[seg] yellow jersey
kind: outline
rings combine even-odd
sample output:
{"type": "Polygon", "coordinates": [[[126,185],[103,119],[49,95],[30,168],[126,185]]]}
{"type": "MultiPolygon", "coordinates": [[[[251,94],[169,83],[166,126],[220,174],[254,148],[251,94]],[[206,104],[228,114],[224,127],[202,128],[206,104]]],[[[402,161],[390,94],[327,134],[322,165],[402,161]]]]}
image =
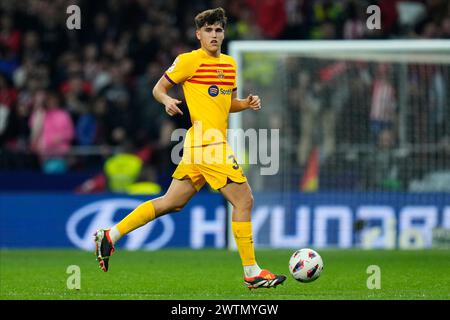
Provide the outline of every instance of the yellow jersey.
{"type": "Polygon", "coordinates": [[[223,54],[216,58],[208,55],[202,48],[187,53],[181,54],[177,57],[172,65],[164,74],[165,78],[173,84],[182,84],[183,91],[190,114],[192,126],[187,132],[184,147],[204,146],[214,143],[226,142],[226,132],[228,124],[228,117],[231,105],[232,94],[236,89],[236,61],[230,56],[223,54]]]}

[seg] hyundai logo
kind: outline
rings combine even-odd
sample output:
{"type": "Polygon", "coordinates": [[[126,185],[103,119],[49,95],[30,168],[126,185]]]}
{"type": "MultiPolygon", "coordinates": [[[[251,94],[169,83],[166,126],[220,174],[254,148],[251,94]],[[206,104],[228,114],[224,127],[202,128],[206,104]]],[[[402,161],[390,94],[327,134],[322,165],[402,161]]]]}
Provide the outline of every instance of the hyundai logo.
{"type": "MultiPolygon", "coordinates": [[[[119,210],[127,210],[130,212],[143,202],[133,199],[120,198],[118,199],[110,199],[98,201],[87,205],[79,209],[72,214],[68,220],[66,226],[66,232],[69,239],[74,245],[82,249],[89,250],[94,250],[93,235],[98,228],[109,228],[116,224],[114,217],[119,210]],[[87,227],[83,227],[84,231],[81,231],[80,225],[85,226],[87,222],[87,227]]],[[[175,228],[173,220],[170,216],[163,216],[135,230],[120,240],[124,248],[130,250],[144,249],[151,250],[156,250],[167,244],[173,236],[175,228]],[[157,224],[161,224],[162,230],[157,237],[150,237],[157,224]],[[151,242],[147,240],[151,238],[151,242]]]]}

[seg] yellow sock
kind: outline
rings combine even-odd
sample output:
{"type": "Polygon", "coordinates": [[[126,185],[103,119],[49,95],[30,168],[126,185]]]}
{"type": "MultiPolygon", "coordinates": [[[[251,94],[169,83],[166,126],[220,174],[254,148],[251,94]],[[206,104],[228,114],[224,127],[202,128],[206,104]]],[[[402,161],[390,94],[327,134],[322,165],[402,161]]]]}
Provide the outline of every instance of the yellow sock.
{"type": "Polygon", "coordinates": [[[232,221],[232,229],[233,233],[237,246],[241,259],[243,266],[247,266],[256,264],[254,248],[253,240],[252,235],[252,226],[251,222],[238,222],[232,221]]]}
{"type": "Polygon", "coordinates": [[[141,204],[116,225],[117,229],[122,236],[138,228],[155,219],[155,210],[151,200],[145,202],[141,204]]]}

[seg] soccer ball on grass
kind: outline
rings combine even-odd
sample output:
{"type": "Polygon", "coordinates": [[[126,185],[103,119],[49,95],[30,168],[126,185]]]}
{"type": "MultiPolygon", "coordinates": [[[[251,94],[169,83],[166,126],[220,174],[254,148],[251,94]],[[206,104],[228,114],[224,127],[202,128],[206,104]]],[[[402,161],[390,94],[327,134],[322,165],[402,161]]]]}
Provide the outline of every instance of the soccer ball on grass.
{"type": "Polygon", "coordinates": [[[297,281],[305,283],[314,281],[319,277],[323,269],[323,262],[321,256],[317,252],[309,248],[305,248],[295,251],[292,255],[289,262],[289,270],[294,279],[298,280],[297,281]]]}

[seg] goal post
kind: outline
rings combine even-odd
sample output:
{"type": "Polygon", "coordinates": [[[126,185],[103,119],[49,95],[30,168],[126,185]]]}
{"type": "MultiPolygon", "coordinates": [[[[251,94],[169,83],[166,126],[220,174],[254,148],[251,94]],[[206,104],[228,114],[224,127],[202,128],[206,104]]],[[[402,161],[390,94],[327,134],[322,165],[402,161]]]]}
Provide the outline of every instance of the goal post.
{"type": "MultiPolygon", "coordinates": [[[[237,93],[238,97],[243,97],[246,88],[243,76],[243,71],[244,67],[242,55],[246,53],[255,52],[265,54],[276,54],[281,56],[296,55],[305,57],[328,58],[332,58],[338,60],[349,60],[408,63],[408,62],[425,63],[437,63],[450,64],[450,40],[304,40],[294,41],[290,40],[282,41],[260,41],[231,41],[229,45],[229,54],[236,60],[238,72],[237,79],[237,93]]],[[[229,129],[237,129],[242,128],[242,113],[230,114],[229,125],[229,129]]],[[[233,147],[237,147],[234,141],[230,141],[233,147]]]]}
{"type": "MultiPolygon", "coordinates": [[[[228,53],[237,61],[237,94],[241,99],[251,93],[261,96],[263,109],[259,112],[230,113],[229,128],[233,130],[262,129],[279,129],[279,173],[274,176],[260,176],[260,163],[246,166],[246,173],[254,193],[277,194],[277,202],[284,207],[286,220],[284,228],[289,231],[296,219],[293,209],[298,202],[295,194],[309,191],[303,183],[310,172],[312,159],[318,162],[320,180],[312,192],[346,192],[354,198],[371,196],[376,192],[383,192],[394,201],[403,193],[428,191],[443,192],[448,197],[450,177],[450,163],[442,150],[450,143],[450,40],[334,40],[326,41],[230,41],[228,53]]],[[[241,164],[247,158],[245,141],[228,140],[241,164]]],[[[261,246],[270,246],[270,231],[259,233],[255,243],[261,246]]],[[[231,228],[228,228],[228,248],[235,249],[231,228]]],[[[263,229],[261,220],[257,227],[263,229]]]]}

